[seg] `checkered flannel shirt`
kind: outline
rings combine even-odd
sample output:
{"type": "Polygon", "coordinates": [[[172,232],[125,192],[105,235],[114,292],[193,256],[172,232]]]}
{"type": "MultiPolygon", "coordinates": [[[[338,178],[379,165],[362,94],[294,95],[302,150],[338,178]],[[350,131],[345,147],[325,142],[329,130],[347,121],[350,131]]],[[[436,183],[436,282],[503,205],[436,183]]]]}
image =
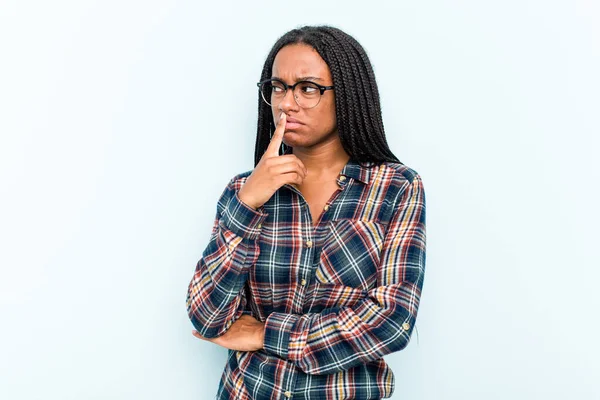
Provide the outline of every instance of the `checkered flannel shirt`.
{"type": "Polygon", "coordinates": [[[416,171],[401,163],[359,163],[350,158],[337,177],[338,187],[322,209],[317,224],[313,224],[308,204],[298,189],[289,183],[280,187],[268,201],[256,210],[241,201],[237,193],[252,171],[247,171],[232,178],[220,196],[210,238],[189,284],[186,301],[187,311],[192,324],[203,337],[212,338],[222,335],[244,313],[266,323],[263,349],[250,352],[229,350],[216,397],[220,399],[373,399],[390,397],[394,391],[395,379],[383,356],[404,349],[409,342],[417,314],[423,282],[426,257],[426,234],[425,195],[421,177],[416,171]]]}

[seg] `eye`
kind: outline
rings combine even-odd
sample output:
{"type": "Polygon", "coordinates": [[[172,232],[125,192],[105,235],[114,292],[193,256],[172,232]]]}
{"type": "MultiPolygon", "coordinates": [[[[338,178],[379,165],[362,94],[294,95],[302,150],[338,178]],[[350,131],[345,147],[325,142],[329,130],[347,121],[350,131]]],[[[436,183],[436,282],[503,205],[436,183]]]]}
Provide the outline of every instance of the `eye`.
{"type": "Polygon", "coordinates": [[[272,92],[274,93],[278,93],[279,94],[285,92],[285,88],[280,82],[276,81],[272,81],[270,84],[272,88],[272,92]]]}
{"type": "Polygon", "coordinates": [[[299,85],[300,87],[301,92],[306,95],[313,95],[319,92],[319,88],[316,84],[309,82],[304,82],[299,85]]]}

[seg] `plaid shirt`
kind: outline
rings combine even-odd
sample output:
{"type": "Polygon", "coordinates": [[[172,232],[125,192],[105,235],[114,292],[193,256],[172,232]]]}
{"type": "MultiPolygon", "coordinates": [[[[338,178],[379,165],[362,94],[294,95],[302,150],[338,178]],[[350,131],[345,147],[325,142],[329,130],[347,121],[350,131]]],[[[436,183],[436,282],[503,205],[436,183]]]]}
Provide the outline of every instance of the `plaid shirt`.
{"type": "Polygon", "coordinates": [[[391,397],[396,378],[382,356],[401,350],[408,344],[417,315],[424,275],[426,242],[425,194],[420,174],[402,163],[358,163],[350,159],[337,178],[338,187],[321,211],[317,225],[313,225],[308,204],[298,189],[288,184],[281,186],[264,205],[255,210],[240,201],[237,193],[252,171],[247,171],[232,178],[219,199],[211,235],[189,285],[186,302],[189,318],[201,335],[210,339],[223,334],[241,314],[248,314],[265,323],[264,349],[250,352],[229,350],[217,394],[217,399],[374,399],[391,397]]]}

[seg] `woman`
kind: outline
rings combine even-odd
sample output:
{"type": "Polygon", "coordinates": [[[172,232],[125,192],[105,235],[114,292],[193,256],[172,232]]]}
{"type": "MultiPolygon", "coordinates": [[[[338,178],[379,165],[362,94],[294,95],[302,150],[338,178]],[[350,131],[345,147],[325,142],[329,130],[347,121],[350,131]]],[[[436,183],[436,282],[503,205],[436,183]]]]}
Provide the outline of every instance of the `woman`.
{"type": "Polygon", "coordinates": [[[425,267],[425,194],[419,173],[400,162],[388,148],[383,127],[377,86],[370,61],[360,44],[345,32],[329,26],[307,26],[289,31],[277,41],[266,59],[259,84],[259,109],[254,169],[234,176],[219,199],[211,237],[188,288],[187,311],[195,328],[194,335],[230,349],[217,394],[217,399],[378,399],[392,396],[396,378],[382,357],[408,345],[417,314],[425,267]]]}

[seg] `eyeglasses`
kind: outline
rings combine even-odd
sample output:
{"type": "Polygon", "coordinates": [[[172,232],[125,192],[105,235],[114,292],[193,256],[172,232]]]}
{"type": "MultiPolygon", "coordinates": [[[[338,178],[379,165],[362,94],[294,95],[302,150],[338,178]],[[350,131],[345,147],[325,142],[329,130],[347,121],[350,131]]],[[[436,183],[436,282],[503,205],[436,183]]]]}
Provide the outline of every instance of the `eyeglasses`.
{"type": "Polygon", "coordinates": [[[268,79],[257,83],[262,98],[264,102],[271,106],[277,106],[286,95],[289,88],[292,89],[294,99],[299,106],[303,108],[312,108],[318,105],[322,96],[326,90],[332,90],[335,86],[323,86],[311,81],[300,81],[292,85],[288,85],[283,81],[276,79],[268,79]]]}

